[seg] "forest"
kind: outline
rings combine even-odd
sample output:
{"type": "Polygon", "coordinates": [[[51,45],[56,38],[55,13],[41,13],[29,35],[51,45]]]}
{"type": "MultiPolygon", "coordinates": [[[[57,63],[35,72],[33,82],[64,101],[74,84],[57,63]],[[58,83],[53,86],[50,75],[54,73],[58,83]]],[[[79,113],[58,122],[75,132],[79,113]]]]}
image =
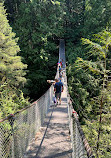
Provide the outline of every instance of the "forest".
{"type": "Polygon", "coordinates": [[[111,82],[111,0],[35,0],[0,0],[0,118],[4,118],[10,114],[14,113],[23,108],[30,105],[30,103],[38,99],[42,95],[43,95],[50,85],[47,83],[47,79],[54,79],[56,72],[58,57],[58,53],[59,39],[63,38],[65,40],[66,60],[67,68],[68,86],[69,92],[73,101],[74,108],[79,115],[82,128],[89,143],[92,148],[96,158],[111,158],[111,82]]]}

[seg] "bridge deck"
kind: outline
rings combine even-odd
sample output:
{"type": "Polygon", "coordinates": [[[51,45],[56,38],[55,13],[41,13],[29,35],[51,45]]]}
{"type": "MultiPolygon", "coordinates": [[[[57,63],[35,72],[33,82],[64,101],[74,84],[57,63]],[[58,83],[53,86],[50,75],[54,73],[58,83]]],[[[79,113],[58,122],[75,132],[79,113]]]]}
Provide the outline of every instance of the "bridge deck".
{"type": "Polygon", "coordinates": [[[72,157],[71,143],[69,133],[68,117],[67,102],[67,92],[65,84],[64,86],[64,91],[62,94],[62,104],[57,106],[51,105],[50,110],[46,118],[45,122],[38,133],[37,133],[34,141],[30,144],[29,149],[26,156],[24,157],[29,158],[34,158],[32,157],[39,158],[70,158],[72,157]]]}
{"type": "MultiPolygon", "coordinates": [[[[67,95],[66,80],[64,83],[64,90],[62,94],[62,100],[61,105],[56,105],[58,106],[51,105],[49,111],[49,112],[43,125],[40,130],[36,135],[35,139],[33,141],[30,145],[28,149],[28,151],[24,158],[71,158],[72,156],[71,142],[69,134],[69,125],[68,118],[67,99],[67,95]]],[[[59,60],[62,60],[63,58],[63,66],[65,69],[65,52],[64,41],[62,40],[60,41],[59,56],[59,60]]]]}

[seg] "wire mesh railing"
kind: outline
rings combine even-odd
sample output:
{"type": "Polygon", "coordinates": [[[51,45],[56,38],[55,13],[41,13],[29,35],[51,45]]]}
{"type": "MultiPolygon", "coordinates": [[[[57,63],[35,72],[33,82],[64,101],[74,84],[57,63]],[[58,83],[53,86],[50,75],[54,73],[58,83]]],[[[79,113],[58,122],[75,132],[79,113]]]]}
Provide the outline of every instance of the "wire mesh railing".
{"type": "Polygon", "coordinates": [[[81,128],[78,118],[78,114],[77,113],[73,108],[71,99],[68,93],[68,108],[69,122],[69,126],[71,138],[72,146],[72,158],[95,158],[89,145],[87,140],[86,139],[82,129],[81,128]]]}
{"type": "MultiPolygon", "coordinates": [[[[33,102],[30,106],[23,109],[14,114],[9,115],[8,117],[2,120],[0,120],[0,158],[23,158],[26,152],[29,145],[33,140],[35,137],[35,135],[42,125],[46,116],[48,113],[50,105],[54,104],[53,103],[54,91],[53,83],[43,96],[40,97],[37,101],[33,102]]],[[[59,72],[57,68],[57,72],[55,78],[58,78],[59,76],[59,72]]]]}
{"type": "Polygon", "coordinates": [[[52,105],[53,99],[53,84],[49,89],[40,99],[35,102],[29,107],[13,115],[8,116],[5,120],[1,120],[0,123],[0,158],[22,158],[27,149],[28,146],[34,138],[36,133],[39,129],[43,123],[45,117],[48,112],[48,110],[51,103],[52,105]]]}

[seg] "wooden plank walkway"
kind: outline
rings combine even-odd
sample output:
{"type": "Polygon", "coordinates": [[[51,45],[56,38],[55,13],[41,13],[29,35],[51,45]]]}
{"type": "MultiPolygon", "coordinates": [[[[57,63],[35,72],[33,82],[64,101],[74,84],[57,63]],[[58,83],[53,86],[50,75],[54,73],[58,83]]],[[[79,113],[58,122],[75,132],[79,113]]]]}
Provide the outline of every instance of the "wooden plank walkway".
{"type": "Polygon", "coordinates": [[[72,153],[71,144],[69,133],[68,115],[67,102],[67,90],[65,84],[64,86],[64,90],[62,94],[62,104],[57,106],[51,105],[50,110],[46,118],[45,122],[38,133],[37,133],[35,138],[33,142],[30,145],[27,153],[24,158],[71,158],[72,153]]]}

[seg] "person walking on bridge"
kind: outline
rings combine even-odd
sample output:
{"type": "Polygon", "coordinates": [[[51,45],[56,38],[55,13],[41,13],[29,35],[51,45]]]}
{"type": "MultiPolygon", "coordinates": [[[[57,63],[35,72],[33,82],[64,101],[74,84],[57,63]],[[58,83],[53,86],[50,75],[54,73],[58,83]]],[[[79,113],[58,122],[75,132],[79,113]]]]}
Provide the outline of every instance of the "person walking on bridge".
{"type": "Polygon", "coordinates": [[[55,95],[57,103],[58,105],[58,98],[59,100],[60,105],[61,103],[61,92],[63,92],[63,83],[61,82],[57,79],[56,78],[56,82],[54,88],[55,95]]]}

